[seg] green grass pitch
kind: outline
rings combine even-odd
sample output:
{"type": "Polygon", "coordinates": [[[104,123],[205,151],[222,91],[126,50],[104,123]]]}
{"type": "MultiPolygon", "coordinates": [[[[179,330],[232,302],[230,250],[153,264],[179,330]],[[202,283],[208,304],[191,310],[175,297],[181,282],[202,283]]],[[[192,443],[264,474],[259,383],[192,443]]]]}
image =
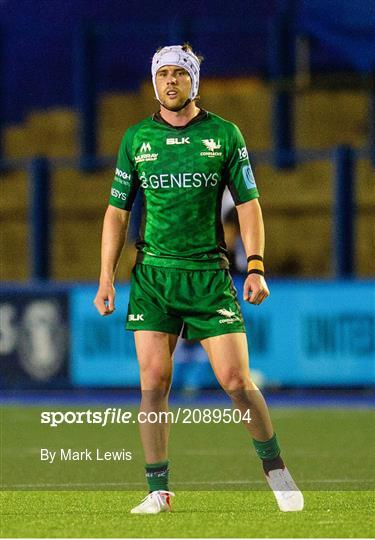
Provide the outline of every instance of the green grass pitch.
{"type": "Polygon", "coordinates": [[[171,487],[176,493],[173,503],[173,513],[153,516],[133,516],[128,511],[145,495],[142,454],[136,425],[99,427],[90,425],[72,425],[54,428],[40,424],[40,410],[73,410],[100,409],[96,406],[54,407],[4,407],[2,413],[1,472],[1,505],[0,528],[2,537],[279,537],[372,537],[375,532],[375,473],[373,465],[375,452],[374,411],[355,409],[309,409],[279,408],[271,411],[286,462],[305,494],[305,510],[300,513],[281,514],[263,479],[260,467],[243,426],[231,424],[172,425],[170,446],[171,464],[171,487]],[[40,459],[40,447],[53,449],[64,448],[97,448],[108,450],[123,448],[132,452],[133,458],[130,462],[42,463],[40,459]]]}

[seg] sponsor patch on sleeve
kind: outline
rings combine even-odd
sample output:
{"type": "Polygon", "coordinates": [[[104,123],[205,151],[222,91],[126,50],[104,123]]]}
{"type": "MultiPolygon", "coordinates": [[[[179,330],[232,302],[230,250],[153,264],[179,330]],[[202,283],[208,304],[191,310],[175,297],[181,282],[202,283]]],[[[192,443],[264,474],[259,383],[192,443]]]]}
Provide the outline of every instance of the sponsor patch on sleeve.
{"type": "Polygon", "coordinates": [[[128,173],[119,169],[120,168],[116,168],[115,175],[115,180],[120,183],[125,185],[130,183],[131,177],[131,173],[128,173]]]}
{"type": "Polygon", "coordinates": [[[124,201],[127,199],[127,194],[116,189],[117,188],[112,187],[111,190],[111,195],[116,198],[121,200],[124,201]]]}
{"type": "Polygon", "coordinates": [[[256,188],[256,184],[254,176],[251,168],[248,164],[242,168],[242,172],[246,187],[250,189],[256,188]]]}

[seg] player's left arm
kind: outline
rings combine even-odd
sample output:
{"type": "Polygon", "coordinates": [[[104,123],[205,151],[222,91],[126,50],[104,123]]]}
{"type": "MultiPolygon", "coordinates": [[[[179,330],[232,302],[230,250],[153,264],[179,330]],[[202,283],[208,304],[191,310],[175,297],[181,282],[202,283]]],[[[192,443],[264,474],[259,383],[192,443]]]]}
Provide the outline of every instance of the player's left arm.
{"type": "MultiPolygon", "coordinates": [[[[255,255],[262,257],[264,256],[265,236],[262,213],[258,198],[256,198],[236,206],[238,215],[241,237],[242,241],[247,257],[255,255]]],[[[267,285],[264,276],[259,273],[249,273],[244,283],[243,292],[243,296],[244,300],[256,305],[260,304],[268,297],[270,293],[267,285]]],[[[249,264],[250,267],[256,267],[261,268],[262,264],[255,259],[254,263],[249,264]]]]}

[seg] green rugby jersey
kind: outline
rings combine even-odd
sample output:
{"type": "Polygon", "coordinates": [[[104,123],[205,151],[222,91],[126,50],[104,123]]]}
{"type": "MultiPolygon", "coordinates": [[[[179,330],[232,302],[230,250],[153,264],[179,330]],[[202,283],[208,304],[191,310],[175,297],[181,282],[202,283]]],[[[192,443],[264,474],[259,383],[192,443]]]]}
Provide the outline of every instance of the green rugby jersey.
{"type": "Polygon", "coordinates": [[[227,185],[237,206],[259,196],[249,161],[244,139],[236,125],[202,109],[200,114],[184,127],[174,127],[166,123],[158,113],[127,129],[121,143],[109,204],[130,212],[138,189],[143,191],[143,218],[139,237],[136,243],[138,252],[137,261],[156,266],[190,269],[213,269],[229,267],[221,217],[222,193],[227,185]]]}

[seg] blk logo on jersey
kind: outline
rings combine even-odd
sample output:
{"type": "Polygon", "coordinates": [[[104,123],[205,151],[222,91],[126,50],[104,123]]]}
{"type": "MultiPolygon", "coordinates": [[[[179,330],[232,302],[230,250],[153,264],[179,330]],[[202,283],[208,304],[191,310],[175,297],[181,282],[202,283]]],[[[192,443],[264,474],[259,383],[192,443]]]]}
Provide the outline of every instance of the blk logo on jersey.
{"type": "Polygon", "coordinates": [[[189,137],[184,137],[180,138],[167,138],[166,140],[166,144],[169,145],[175,145],[186,144],[190,144],[190,142],[189,137]]]}
{"type": "Polygon", "coordinates": [[[144,321],[144,314],[129,314],[128,319],[129,322],[133,322],[144,321]]]}

